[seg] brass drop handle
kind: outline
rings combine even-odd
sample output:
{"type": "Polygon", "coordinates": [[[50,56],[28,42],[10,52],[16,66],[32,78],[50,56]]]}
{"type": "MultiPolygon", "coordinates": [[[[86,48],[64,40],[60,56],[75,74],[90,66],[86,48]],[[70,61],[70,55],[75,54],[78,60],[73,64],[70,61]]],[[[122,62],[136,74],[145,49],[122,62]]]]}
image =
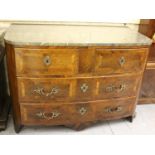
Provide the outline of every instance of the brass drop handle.
{"type": "Polygon", "coordinates": [[[51,60],[50,56],[45,56],[43,59],[43,63],[47,66],[49,66],[51,64],[51,60]]]}
{"type": "Polygon", "coordinates": [[[34,89],[33,92],[41,96],[46,96],[47,97],[57,94],[59,91],[59,89],[55,87],[52,88],[50,92],[45,92],[44,88],[42,88],[38,87],[34,89]]]}
{"type": "Polygon", "coordinates": [[[46,119],[49,120],[59,117],[61,113],[55,111],[55,112],[46,113],[44,112],[40,112],[36,113],[36,116],[42,119],[46,119]]]}
{"type": "Polygon", "coordinates": [[[122,56],[121,58],[120,56],[119,63],[121,66],[122,67],[125,63],[126,61],[124,57],[122,56]]]}
{"type": "Polygon", "coordinates": [[[109,107],[104,109],[104,112],[109,113],[118,112],[122,111],[123,108],[120,106],[112,108],[109,107]]]}
{"type": "Polygon", "coordinates": [[[120,84],[119,86],[111,85],[106,87],[105,90],[107,92],[115,92],[113,91],[119,92],[124,91],[126,89],[126,85],[124,84],[120,84]]]}

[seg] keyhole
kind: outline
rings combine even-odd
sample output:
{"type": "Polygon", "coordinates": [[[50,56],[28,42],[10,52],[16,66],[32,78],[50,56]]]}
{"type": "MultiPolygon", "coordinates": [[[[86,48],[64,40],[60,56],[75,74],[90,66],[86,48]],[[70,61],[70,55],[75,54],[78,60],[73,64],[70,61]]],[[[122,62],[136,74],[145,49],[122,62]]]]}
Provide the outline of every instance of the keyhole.
{"type": "Polygon", "coordinates": [[[44,64],[48,66],[49,65],[51,64],[51,61],[49,56],[45,56],[43,60],[44,64]]]}
{"type": "Polygon", "coordinates": [[[122,67],[125,63],[125,58],[123,57],[121,57],[119,61],[119,62],[122,67]]]}

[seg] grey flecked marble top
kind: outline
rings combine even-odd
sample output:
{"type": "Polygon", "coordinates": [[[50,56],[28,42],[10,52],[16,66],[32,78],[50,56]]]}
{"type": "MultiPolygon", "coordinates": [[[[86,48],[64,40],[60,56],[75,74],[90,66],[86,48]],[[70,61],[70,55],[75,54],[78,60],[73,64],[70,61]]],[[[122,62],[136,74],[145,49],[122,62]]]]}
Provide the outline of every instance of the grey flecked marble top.
{"type": "Polygon", "coordinates": [[[5,36],[5,41],[8,43],[15,45],[26,45],[47,46],[100,46],[134,46],[150,45],[152,42],[152,40],[145,36],[137,32],[133,31],[127,27],[123,26],[110,26],[80,25],[28,25],[14,24],[10,26],[10,27],[7,31],[6,35],[5,36]]]}

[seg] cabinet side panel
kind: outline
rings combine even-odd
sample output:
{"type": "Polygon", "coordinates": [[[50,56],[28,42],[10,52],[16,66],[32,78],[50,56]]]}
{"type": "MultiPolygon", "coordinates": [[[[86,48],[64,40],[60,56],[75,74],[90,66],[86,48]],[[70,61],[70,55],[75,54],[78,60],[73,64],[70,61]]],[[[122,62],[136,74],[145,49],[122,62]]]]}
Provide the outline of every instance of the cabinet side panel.
{"type": "Polygon", "coordinates": [[[15,128],[16,131],[20,128],[21,124],[20,110],[18,102],[18,90],[17,85],[16,74],[15,61],[14,50],[13,46],[12,46],[8,44],[6,44],[6,49],[7,61],[8,77],[9,79],[10,93],[12,101],[13,116],[14,120],[15,128]]]}

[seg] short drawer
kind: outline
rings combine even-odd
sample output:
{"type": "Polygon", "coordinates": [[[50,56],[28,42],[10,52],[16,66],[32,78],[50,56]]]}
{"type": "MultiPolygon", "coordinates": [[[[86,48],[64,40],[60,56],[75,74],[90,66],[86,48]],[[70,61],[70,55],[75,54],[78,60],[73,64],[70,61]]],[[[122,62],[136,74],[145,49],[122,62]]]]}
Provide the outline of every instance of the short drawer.
{"type": "Polygon", "coordinates": [[[30,76],[55,76],[62,76],[73,75],[77,73],[78,71],[78,53],[76,49],[29,49],[19,48],[15,48],[16,69],[17,76],[25,76],[23,75],[30,76]]]}
{"type": "Polygon", "coordinates": [[[108,76],[97,78],[93,77],[87,78],[23,78],[21,77],[17,78],[18,88],[18,97],[20,102],[34,102],[38,103],[39,102],[54,103],[58,101],[60,101],[60,102],[65,100],[70,102],[73,101],[88,101],[97,100],[108,99],[126,97],[136,96],[138,91],[138,89],[141,79],[140,75],[124,75],[120,76],[108,76]]]}
{"type": "Polygon", "coordinates": [[[119,118],[126,117],[132,115],[135,109],[135,98],[129,98],[125,99],[109,100],[92,102],[78,103],[64,103],[57,105],[56,103],[55,105],[39,103],[37,104],[20,103],[21,116],[22,124],[27,125],[62,125],[73,124],[97,120],[105,120],[119,118]]]}
{"type": "Polygon", "coordinates": [[[94,68],[95,75],[96,74],[102,74],[100,75],[109,74],[117,74],[124,73],[137,72],[141,72],[144,70],[145,64],[147,57],[148,51],[145,49],[97,49],[95,53],[94,68]]]}

